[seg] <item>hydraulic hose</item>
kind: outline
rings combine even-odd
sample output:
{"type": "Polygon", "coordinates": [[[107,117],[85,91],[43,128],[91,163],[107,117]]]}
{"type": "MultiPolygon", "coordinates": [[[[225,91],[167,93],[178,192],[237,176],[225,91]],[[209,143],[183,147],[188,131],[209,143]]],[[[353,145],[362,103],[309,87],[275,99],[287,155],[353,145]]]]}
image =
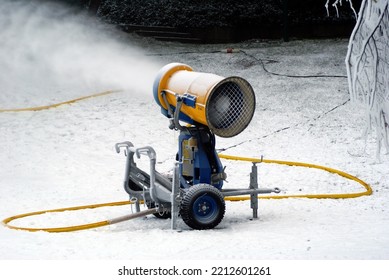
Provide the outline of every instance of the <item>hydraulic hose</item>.
{"type": "MultiPolygon", "coordinates": [[[[148,209],[140,212],[108,220],[101,221],[93,223],[79,225],[66,227],[44,228],[32,228],[12,226],[9,223],[17,219],[54,212],[74,211],[78,210],[105,207],[126,205],[132,203],[129,201],[120,201],[118,202],[113,202],[64,208],[50,210],[46,210],[22,214],[10,217],[3,220],[3,224],[10,229],[23,230],[32,232],[36,231],[55,232],[67,232],[90,229],[105,226],[154,213],[159,210],[156,208],[148,209]]],[[[219,157],[224,159],[250,162],[274,164],[279,164],[291,166],[296,166],[319,169],[328,172],[339,175],[345,178],[356,182],[360,184],[365,188],[365,192],[330,194],[315,194],[293,195],[285,195],[257,196],[261,199],[280,199],[291,198],[340,199],[354,198],[372,194],[372,189],[366,182],[356,177],[345,172],[324,166],[300,162],[286,161],[243,157],[228,155],[221,155],[220,153],[219,157]]],[[[250,196],[233,196],[231,197],[225,197],[225,200],[230,201],[239,201],[250,200],[250,196]]]]}
{"type": "Polygon", "coordinates": [[[34,111],[38,111],[45,110],[73,103],[83,100],[97,97],[107,95],[114,93],[119,92],[119,90],[109,90],[107,91],[106,91],[90,95],[84,96],[74,99],[54,104],[41,106],[24,108],[8,109],[0,109],[0,113],[9,112],[17,112],[34,111]]]}
{"type": "MultiPolygon", "coordinates": [[[[242,161],[254,162],[258,163],[277,164],[292,166],[296,166],[308,168],[312,168],[326,171],[327,172],[338,175],[350,180],[357,182],[365,188],[365,191],[361,192],[353,193],[323,194],[313,194],[291,195],[282,195],[264,196],[260,196],[261,199],[273,199],[296,198],[311,198],[320,199],[329,198],[333,199],[350,198],[354,198],[358,197],[372,194],[372,188],[367,183],[360,179],[354,176],[343,171],[324,166],[313,164],[300,162],[265,159],[253,158],[228,155],[219,154],[219,157],[224,159],[242,161]]],[[[240,200],[249,200],[251,197],[231,197],[227,199],[233,201],[240,200]]]]}
{"type": "Polygon", "coordinates": [[[112,202],[100,204],[96,204],[79,206],[63,208],[39,211],[17,215],[7,218],[3,220],[3,224],[7,227],[11,229],[19,230],[23,230],[33,232],[38,231],[53,232],[51,233],[58,232],[68,232],[82,230],[90,229],[105,226],[111,224],[109,220],[106,220],[93,223],[79,225],[66,227],[42,228],[34,228],[20,227],[9,225],[10,222],[19,219],[31,216],[35,216],[47,213],[59,212],[70,211],[74,211],[78,210],[99,208],[101,207],[120,206],[125,205],[131,203],[128,201],[120,201],[118,202],[112,202]]]}

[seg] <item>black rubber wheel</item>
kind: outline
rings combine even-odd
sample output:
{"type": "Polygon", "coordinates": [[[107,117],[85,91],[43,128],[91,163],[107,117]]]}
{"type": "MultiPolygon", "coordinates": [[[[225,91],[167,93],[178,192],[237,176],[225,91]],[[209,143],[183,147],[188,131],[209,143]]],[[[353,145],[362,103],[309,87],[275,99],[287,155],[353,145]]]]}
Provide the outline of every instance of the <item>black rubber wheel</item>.
{"type": "Polygon", "coordinates": [[[180,214],[184,222],[191,228],[199,230],[211,229],[217,226],[223,219],[225,211],[225,204],[224,197],[218,189],[208,184],[198,184],[190,187],[184,196],[181,205],[180,214]]]}

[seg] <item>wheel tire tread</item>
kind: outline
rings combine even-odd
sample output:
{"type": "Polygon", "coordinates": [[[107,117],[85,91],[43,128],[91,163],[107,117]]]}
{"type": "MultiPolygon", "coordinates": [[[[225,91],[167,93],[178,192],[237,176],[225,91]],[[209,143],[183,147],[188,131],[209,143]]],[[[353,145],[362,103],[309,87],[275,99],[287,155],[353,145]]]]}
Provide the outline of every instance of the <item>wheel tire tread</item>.
{"type": "Polygon", "coordinates": [[[202,230],[207,229],[211,229],[215,227],[220,223],[224,216],[225,210],[225,203],[224,198],[220,191],[216,188],[210,185],[206,184],[197,184],[197,185],[190,187],[186,194],[185,194],[181,203],[180,215],[185,223],[190,227],[194,229],[202,230]],[[199,222],[193,214],[192,207],[196,199],[206,193],[214,197],[219,207],[219,212],[217,216],[211,222],[206,224],[199,222]]]}

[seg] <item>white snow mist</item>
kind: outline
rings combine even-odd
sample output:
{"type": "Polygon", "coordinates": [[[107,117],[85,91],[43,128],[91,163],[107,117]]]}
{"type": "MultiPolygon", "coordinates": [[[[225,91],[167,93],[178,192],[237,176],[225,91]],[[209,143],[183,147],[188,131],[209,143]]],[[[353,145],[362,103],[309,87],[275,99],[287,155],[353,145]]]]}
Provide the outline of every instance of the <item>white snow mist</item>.
{"type": "Polygon", "coordinates": [[[64,99],[103,90],[118,89],[130,90],[132,94],[146,94],[151,95],[151,89],[154,76],[161,66],[148,61],[139,49],[118,41],[108,27],[85,15],[70,9],[62,5],[40,1],[21,1],[1,0],[0,6],[0,108],[34,104],[39,102],[44,91],[47,99],[47,92],[52,92],[51,101],[64,99]],[[21,92],[29,96],[28,101],[17,97],[21,92]],[[1,92],[8,92],[7,100],[1,92]],[[14,97],[10,101],[9,92],[14,97]]]}

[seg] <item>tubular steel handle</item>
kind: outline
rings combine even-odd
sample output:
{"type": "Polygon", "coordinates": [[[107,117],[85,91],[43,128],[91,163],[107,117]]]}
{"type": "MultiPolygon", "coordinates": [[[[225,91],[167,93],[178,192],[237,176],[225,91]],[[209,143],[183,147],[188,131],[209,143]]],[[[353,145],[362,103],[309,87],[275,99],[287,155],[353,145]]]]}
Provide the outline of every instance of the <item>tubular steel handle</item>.
{"type": "Polygon", "coordinates": [[[136,154],[139,159],[141,156],[142,155],[147,155],[152,161],[152,159],[156,159],[156,153],[154,149],[150,146],[141,147],[139,148],[135,148],[133,144],[131,142],[127,141],[123,142],[115,144],[115,148],[117,153],[120,153],[120,149],[122,148],[126,148],[127,152],[131,152],[136,154]]]}
{"type": "Polygon", "coordinates": [[[135,153],[139,159],[142,154],[145,155],[147,155],[150,159],[151,160],[155,160],[156,158],[156,153],[154,149],[150,146],[146,146],[144,147],[143,147],[135,149],[135,153]]]}
{"type": "Polygon", "coordinates": [[[115,144],[115,148],[117,153],[120,153],[120,148],[124,147],[128,149],[127,150],[134,146],[131,142],[127,141],[126,141],[124,142],[123,142],[115,144]]]}

